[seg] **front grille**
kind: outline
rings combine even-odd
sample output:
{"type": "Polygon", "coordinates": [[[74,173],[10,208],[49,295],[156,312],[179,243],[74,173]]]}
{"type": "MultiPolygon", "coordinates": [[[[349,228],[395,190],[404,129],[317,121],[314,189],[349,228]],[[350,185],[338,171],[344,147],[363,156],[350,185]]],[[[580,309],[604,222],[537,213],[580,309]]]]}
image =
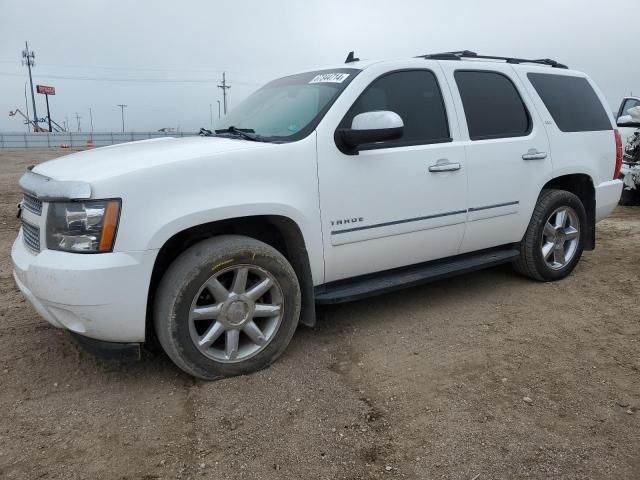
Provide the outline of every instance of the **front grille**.
{"type": "Polygon", "coordinates": [[[23,221],[22,224],[23,236],[23,240],[26,247],[35,252],[40,252],[40,228],[23,221]]]}
{"type": "Polygon", "coordinates": [[[27,210],[37,215],[41,215],[42,211],[42,201],[35,197],[28,194],[25,194],[23,198],[22,206],[27,210]]]}

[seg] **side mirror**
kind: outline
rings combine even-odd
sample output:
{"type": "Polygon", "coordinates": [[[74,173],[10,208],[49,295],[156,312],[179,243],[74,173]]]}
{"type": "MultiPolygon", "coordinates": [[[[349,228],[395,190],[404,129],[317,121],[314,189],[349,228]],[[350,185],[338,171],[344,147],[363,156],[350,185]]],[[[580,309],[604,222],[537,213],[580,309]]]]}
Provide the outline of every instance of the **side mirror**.
{"type": "Polygon", "coordinates": [[[640,128],[640,121],[634,121],[633,117],[630,115],[624,115],[620,117],[619,117],[617,121],[617,126],[619,127],[623,127],[640,128]]]}
{"type": "Polygon", "coordinates": [[[371,111],[356,115],[353,119],[352,124],[350,129],[340,129],[336,132],[339,142],[351,153],[355,153],[359,145],[399,139],[403,136],[404,125],[400,116],[394,112],[388,111],[371,111]]]}

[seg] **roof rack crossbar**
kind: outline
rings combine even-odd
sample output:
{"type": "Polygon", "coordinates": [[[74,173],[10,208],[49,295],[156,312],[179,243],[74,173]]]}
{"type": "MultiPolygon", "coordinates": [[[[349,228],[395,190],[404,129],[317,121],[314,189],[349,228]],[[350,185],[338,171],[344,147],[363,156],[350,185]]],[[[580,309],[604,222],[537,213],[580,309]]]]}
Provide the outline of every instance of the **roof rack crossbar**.
{"type": "Polygon", "coordinates": [[[545,65],[557,68],[568,69],[568,66],[551,59],[525,59],[509,57],[485,55],[481,55],[469,50],[465,50],[463,51],[458,51],[421,55],[415,58],[433,59],[436,60],[460,60],[468,58],[475,59],[500,60],[510,64],[520,64],[525,63],[545,65]]]}

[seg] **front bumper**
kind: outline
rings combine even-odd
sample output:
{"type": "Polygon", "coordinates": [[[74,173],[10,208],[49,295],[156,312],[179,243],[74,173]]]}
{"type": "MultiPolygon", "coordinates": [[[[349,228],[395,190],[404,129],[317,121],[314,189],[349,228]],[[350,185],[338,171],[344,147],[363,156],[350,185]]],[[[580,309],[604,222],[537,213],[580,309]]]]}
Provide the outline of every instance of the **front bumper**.
{"type": "Polygon", "coordinates": [[[21,230],[11,252],[15,281],[22,293],[40,315],[53,325],[93,339],[111,342],[143,342],[145,338],[146,313],[149,284],[157,251],[121,252],[98,254],[82,254],[45,250],[36,255],[25,248],[21,230]]]}
{"type": "Polygon", "coordinates": [[[615,208],[620,200],[623,185],[621,180],[616,179],[616,180],[607,181],[595,186],[596,208],[596,223],[607,217],[615,208]]]}

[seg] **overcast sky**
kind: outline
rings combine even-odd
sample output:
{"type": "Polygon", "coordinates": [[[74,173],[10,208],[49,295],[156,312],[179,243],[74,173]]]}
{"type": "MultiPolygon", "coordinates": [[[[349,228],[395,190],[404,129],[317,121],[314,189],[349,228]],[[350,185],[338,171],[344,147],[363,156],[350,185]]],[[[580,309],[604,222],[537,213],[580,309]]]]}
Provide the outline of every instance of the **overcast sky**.
{"type": "MultiPolygon", "coordinates": [[[[21,54],[26,39],[37,58],[33,71],[34,83],[56,86],[56,97],[50,97],[52,118],[62,124],[66,117],[72,130],[77,130],[76,111],[81,117],[82,131],[90,131],[89,107],[93,113],[94,131],[121,130],[119,104],[128,104],[125,114],[126,130],[147,131],[179,126],[184,132],[210,126],[210,103],[217,118],[217,102],[222,96],[217,87],[223,71],[227,72],[230,108],[266,81],[296,71],[341,63],[351,49],[361,58],[395,58],[435,52],[466,49],[497,55],[555,59],[592,75],[614,108],[632,91],[640,95],[640,66],[634,50],[635,32],[620,30],[638,15],[638,0],[611,0],[596,2],[572,0],[437,0],[325,0],[159,1],[144,0],[40,1],[0,0],[0,131],[25,131],[24,124],[7,112],[16,108],[25,109],[25,83],[28,79],[26,67],[21,66],[21,54]]],[[[38,117],[46,116],[44,95],[36,95],[38,117]]]]}

